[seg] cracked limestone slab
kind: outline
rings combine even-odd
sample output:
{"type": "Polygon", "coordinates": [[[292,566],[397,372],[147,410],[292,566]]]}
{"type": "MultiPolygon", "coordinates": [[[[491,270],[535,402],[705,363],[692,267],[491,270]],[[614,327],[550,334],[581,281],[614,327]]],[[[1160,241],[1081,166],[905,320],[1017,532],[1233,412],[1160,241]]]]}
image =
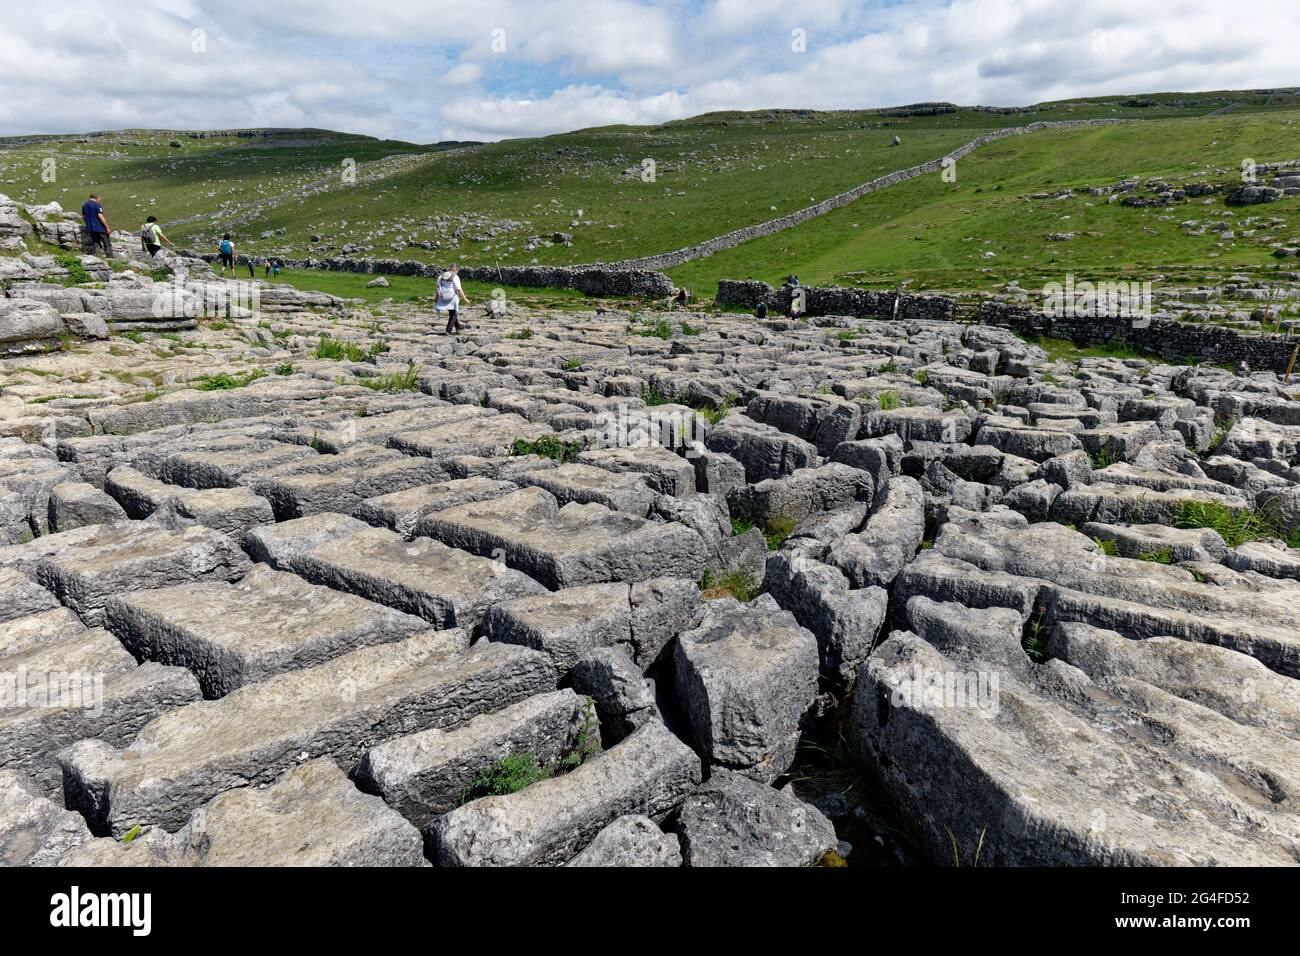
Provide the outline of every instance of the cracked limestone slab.
{"type": "Polygon", "coordinates": [[[242,686],[288,670],[311,666],[366,645],[404,639],[429,627],[422,618],[402,613],[346,593],[311,584],[296,575],[257,565],[237,583],[213,582],[129,593],[110,599],[106,608],[107,625],[136,658],[189,668],[196,676],[207,698],[221,697],[242,686]]]}
{"type": "Polygon", "coordinates": [[[97,740],[82,740],[60,755],[69,802],[85,815],[95,831],[120,835],[138,823],[177,830],[193,810],[219,793],[238,787],[268,783],[307,757],[329,756],[350,770],[367,749],[384,740],[431,727],[452,727],[555,686],[555,672],[546,656],[524,648],[486,642],[460,651],[443,631],[360,649],[313,667],[292,671],[238,689],[221,699],[189,704],[151,721],[124,750],[97,740]]]}

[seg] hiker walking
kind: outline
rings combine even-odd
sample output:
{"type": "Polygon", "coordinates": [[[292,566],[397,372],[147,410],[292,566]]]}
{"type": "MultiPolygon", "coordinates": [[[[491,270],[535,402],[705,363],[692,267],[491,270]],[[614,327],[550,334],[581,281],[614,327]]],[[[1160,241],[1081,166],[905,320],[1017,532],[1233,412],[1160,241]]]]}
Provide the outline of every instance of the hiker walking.
{"type": "Polygon", "coordinates": [[[150,215],[141,230],[140,235],[142,249],[152,258],[160,251],[164,243],[175,250],[175,245],[166,237],[157,221],[156,216],[150,215]]]}
{"type": "Polygon", "coordinates": [[[253,258],[250,256],[246,256],[245,259],[246,266],[250,276],[250,280],[254,280],[256,278],[255,271],[255,264],[253,258]]]}
{"type": "Polygon", "coordinates": [[[227,267],[229,267],[233,278],[234,267],[237,260],[237,255],[233,242],[229,233],[225,233],[219,244],[220,275],[225,276],[227,267]]]}
{"type": "Polygon", "coordinates": [[[447,333],[460,332],[459,309],[462,299],[467,306],[471,304],[465,295],[459,278],[457,265],[453,265],[439,276],[437,282],[437,297],[435,308],[437,313],[448,312],[447,333]]]}
{"type": "Polygon", "coordinates": [[[113,254],[109,226],[98,194],[92,193],[82,208],[86,246],[89,251],[101,250],[105,258],[111,258],[113,254]]]}

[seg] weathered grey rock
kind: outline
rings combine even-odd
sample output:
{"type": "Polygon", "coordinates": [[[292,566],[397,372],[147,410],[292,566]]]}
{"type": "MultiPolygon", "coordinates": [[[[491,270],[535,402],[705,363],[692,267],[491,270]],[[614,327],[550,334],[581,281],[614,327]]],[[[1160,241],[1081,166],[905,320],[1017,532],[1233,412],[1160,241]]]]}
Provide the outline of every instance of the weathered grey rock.
{"type": "Polygon", "coordinates": [[[424,516],[419,525],[419,532],[475,554],[503,553],[507,563],[553,589],[611,581],[635,582],[661,576],[700,577],[706,562],[705,546],[696,532],[675,523],[652,522],[628,513],[612,511],[600,505],[571,503],[561,507],[551,494],[539,488],[528,488],[488,501],[461,505],[424,516]]]}
{"type": "Polygon", "coordinates": [[[525,595],[545,593],[544,587],[526,575],[501,563],[468,553],[423,536],[408,542],[388,529],[367,527],[353,534],[329,540],[288,559],[288,567],[310,581],[348,592],[422,618],[439,628],[460,627],[475,630],[489,606],[525,595]]]}
{"type": "MultiPolygon", "coordinates": [[[[740,462],[744,469],[747,482],[757,482],[790,474],[797,469],[813,466],[817,460],[817,448],[807,441],[784,433],[772,426],[759,423],[733,411],[719,425],[710,430],[705,445],[710,451],[727,455],[740,462]]],[[[717,493],[709,486],[710,493],[717,493]]]]}
{"type": "Polygon", "coordinates": [[[66,333],[66,326],[57,310],[48,303],[25,299],[0,298],[0,355],[14,355],[46,351],[58,344],[60,336],[66,333]]]}
{"type": "Polygon", "coordinates": [[[885,619],[888,603],[887,591],[879,587],[851,590],[847,579],[839,570],[793,551],[772,555],[767,564],[764,586],[783,608],[792,612],[799,623],[813,633],[818,642],[821,675],[839,689],[848,690],[875,642],[885,619]]]}
{"type": "Polygon", "coordinates": [[[427,866],[419,831],[377,797],[359,792],[331,759],[314,759],[287,772],[268,787],[243,787],[221,793],[193,812],[186,824],[173,834],[154,829],[126,844],[108,837],[82,844],[61,859],[62,866],[203,866],[207,867],[290,866],[427,866]]]}
{"type": "Polygon", "coordinates": [[[210,581],[237,581],[250,568],[250,561],[227,536],[199,525],[174,532],[128,520],[79,529],[87,532],[73,546],[37,561],[35,572],[37,579],[92,627],[102,622],[104,604],[111,596],[122,591],[210,581]]]}
{"type": "Polygon", "coordinates": [[[1135,678],[1220,713],[1238,723],[1271,729],[1293,739],[1300,737],[1300,688],[1296,680],[1278,675],[1250,657],[1222,648],[1165,637],[1131,640],[1116,633],[1078,623],[1060,623],[1052,629],[1047,646],[1049,654],[1079,668],[1096,681],[1111,676],[1135,678]]]}
{"type": "Polygon", "coordinates": [[[295,557],[322,545],[367,529],[366,522],[345,515],[326,513],[249,529],[242,540],[243,547],[255,561],[264,562],[277,569],[288,570],[295,557]]]}
{"type": "Polygon", "coordinates": [[[483,797],[437,818],[424,830],[429,854],[439,865],[476,866],[556,865],[565,862],[613,820],[633,812],[655,819],[669,812],[701,781],[700,759],[659,721],[648,722],[615,747],[593,757],[567,774],[537,782],[513,795],[483,797]]]}
{"type": "Polygon", "coordinates": [[[1152,556],[1165,559],[1165,563],[1188,561],[1221,561],[1228,555],[1229,549],[1219,534],[1211,529],[1179,529],[1156,524],[1118,525],[1090,521],[1079,529],[1082,533],[1103,541],[1114,541],[1119,553],[1127,557],[1152,556]]]}
{"type": "Polygon", "coordinates": [[[782,610],[769,595],[745,605],[730,597],[706,602],[698,612],[694,628],[679,635],[675,653],[677,695],[699,749],[708,765],[739,770],[761,781],[771,781],[789,769],[793,761],[803,719],[812,706],[817,689],[818,651],[816,639],[787,611],[782,610]]]}
{"type": "Polygon", "coordinates": [[[925,528],[924,494],[918,481],[906,476],[899,476],[888,481],[861,531],[852,535],[846,535],[828,549],[824,560],[841,570],[853,588],[887,587],[910,560],[915,556],[923,541],[925,528]]]}
{"type": "Polygon", "coordinates": [[[705,449],[697,452],[694,459],[695,475],[695,486],[699,491],[725,498],[734,489],[743,486],[746,479],[744,466],[730,455],[705,449]]]}
{"type": "Polygon", "coordinates": [[[514,482],[496,480],[482,476],[475,476],[413,487],[363,500],[352,512],[354,516],[376,527],[386,527],[408,538],[417,536],[416,527],[419,519],[425,514],[462,504],[493,498],[518,489],[514,482]]]}
{"type": "Polygon", "coordinates": [[[776,518],[795,524],[813,514],[845,508],[858,501],[870,502],[874,491],[874,478],[868,473],[837,462],[815,468],[800,469],[787,476],[764,480],[732,492],[727,500],[732,516],[745,518],[755,523],[769,523],[776,518]]]}
{"type": "Polygon", "coordinates": [[[461,804],[474,779],[510,755],[529,755],[543,770],[554,770],[562,760],[585,744],[598,742],[599,728],[592,723],[587,702],[569,689],[538,694],[496,711],[476,716],[461,726],[449,729],[433,728],[380,743],[366,751],[354,773],[361,789],[380,795],[386,802],[419,828],[461,804]],[[584,733],[593,740],[584,742],[584,733]]]}
{"type": "Polygon", "coordinates": [[[66,608],[58,607],[5,621],[0,629],[0,659],[33,649],[52,645],[81,634],[86,630],[85,626],[75,614],[66,608]]]}
{"type": "Polygon", "coordinates": [[[1223,561],[1227,566],[1238,571],[1251,571],[1275,578],[1286,578],[1300,580],[1300,550],[1287,548],[1275,547],[1265,542],[1247,542],[1228,552],[1223,561]]]}
{"type": "MultiPolygon", "coordinates": [[[[1133,720],[1125,704],[1087,695],[1088,677],[1059,661],[1020,677],[1001,671],[996,689],[979,681],[980,658],[951,658],[911,633],[896,632],[870,657],[857,682],[850,739],[863,758],[879,769],[887,794],[908,811],[932,860],[990,865],[1279,863],[1292,857],[1287,809],[1273,810],[1261,784],[1227,784],[1214,768],[1230,761],[1228,752],[1215,746],[1213,732],[1228,733],[1233,722],[1142,683],[1115,679],[1102,686],[1102,693],[1124,698],[1175,733],[1173,745],[1150,739],[1146,719],[1133,720]]],[[[1293,758],[1289,752],[1281,758],[1287,774],[1293,758]]]]}
{"type": "Polygon", "coordinates": [[[123,519],[127,516],[119,504],[101,490],[85,482],[64,482],[51,489],[49,503],[49,526],[52,531],[61,531],[123,519]]]}
{"type": "Polygon", "coordinates": [[[526,646],[547,653],[561,674],[567,673],[592,648],[631,644],[631,609],[628,584],[608,583],[578,586],[495,604],[486,611],[484,630],[489,639],[526,646]]]}
{"type": "Polygon", "coordinates": [[[685,865],[696,867],[796,867],[813,865],[837,846],[834,827],[815,807],[798,799],[788,788],[779,790],[732,772],[719,770],[682,804],[677,823],[685,865]]]}
{"type": "Polygon", "coordinates": [[[615,647],[597,647],[584,654],[571,669],[570,676],[574,690],[592,698],[600,721],[601,738],[607,746],[615,744],[646,722],[659,717],[652,683],[644,678],[641,669],[621,650],[615,647]]]}
{"type": "Polygon", "coordinates": [[[341,766],[352,767],[366,750],[385,739],[431,727],[452,728],[478,715],[555,687],[555,673],[545,656],[526,649],[484,642],[468,650],[447,649],[448,635],[442,632],[360,649],[311,668],[288,672],[241,688],[218,700],[199,702],[176,710],[150,723],[124,751],[95,740],[83,740],[60,755],[68,798],[98,830],[119,835],[140,822],[172,830],[182,826],[190,812],[215,795],[238,786],[266,784],[306,756],[332,756],[341,766]]]}
{"type": "MultiPolygon", "coordinates": [[[[58,602],[52,593],[42,587],[29,577],[13,569],[0,567],[0,624],[4,624],[18,618],[59,607],[58,602]]],[[[0,657],[4,654],[4,643],[0,640],[0,657]]]]}
{"type": "Polygon", "coordinates": [[[603,448],[584,451],[577,456],[578,463],[620,473],[635,473],[645,475],[653,488],[657,493],[681,497],[693,495],[696,491],[695,465],[691,461],[664,447],[652,446],[627,448],[619,447],[603,448]]]}
{"type": "Polygon", "coordinates": [[[60,776],[56,756],[62,748],[84,738],[96,738],[123,747],[150,721],[163,712],[199,699],[198,682],[185,670],[152,663],[137,666],[135,660],[108,631],[96,628],[66,635],[58,641],[29,642],[25,648],[0,660],[0,768],[13,769],[32,775],[46,791],[56,790],[60,776]]]}
{"type": "Polygon", "coordinates": [[[64,854],[92,838],[81,815],[65,809],[43,794],[41,788],[28,777],[12,771],[0,770],[0,866],[56,866],[64,854]]]}
{"type": "Polygon", "coordinates": [[[576,502],[582,504],[598,504],[610,509],[645,518],[650,512],[656,493],[647,476],[633,472],[608,470],[586,464],[572,463],[543,469],[523,475],[520,483],[541,488],[551,493],[561,505],[576,502]]]}
{"type": "Polygon", "coordinates": [[[297,576],[258,564],[236,583],[213,582],[129,593],[109,599],[106,609],[107,626],[137,658],[186,667],[197,676],[206,698],[222,697],[236,688],[285,671],[311,666],[366,645],[402,639],[429,628],[424,620],[345,593],[310,584],[297,576]]]}
{"type": "Polygon", "coordinates": [[[701,593],[696,579],[668,576],[647,579],[633,583],[630,588],[632,658],[642,670],[648,669],[660,655],[671,640],[691,624],[700,601],[701,593]]]}
{"type": "Polygon", "coordinates": [[[327,471],[318,471],[321,462],[310,459],[274,469],[270,474],[247,472],[241,478],[254,492],[270,501],[277,519],[282,521],[325,512],[350,513],[366,499],[446,479],[446,470],[438,463],[422,457],[413,457],[392,451],[376,451],[366,447],[358,447],[333,456],[327,471]]]}
{"type": "Polygon", "coordinates": [[[196,490],[159,481],[129,466],[119,466],[108,472],[104,482],[105,492],[117,501],[130,517],[140,519],[155,517],[155,523],[180,526],[195,523],[229,534],[239,540],[250,528],[274,522],[275,518],[270,502],[246,487],[220,488],[196,490]]]}
{"type": "Polygon", "coordinates": [[[679,839],[675,834],[665,833],[649,818],[636,814],[629,814],[618,818],[601,830],[587,847],[564,865],[571,867],[678,867],[683,864],[679,839]]]}
{"type": "Polygon", "coordinates": [[[1001,500],[1002,503],[1022,514],[1031,521],[1041,521],[1048,520],[1053,502],[1063,489],[1057,485],[1042,479],[1038,479],[1012,488],[1001,500]]]}

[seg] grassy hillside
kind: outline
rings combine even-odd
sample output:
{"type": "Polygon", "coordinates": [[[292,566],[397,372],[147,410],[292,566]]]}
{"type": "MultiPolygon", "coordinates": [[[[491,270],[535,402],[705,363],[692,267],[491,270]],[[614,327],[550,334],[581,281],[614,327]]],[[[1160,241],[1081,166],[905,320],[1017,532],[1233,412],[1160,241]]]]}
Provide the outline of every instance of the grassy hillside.
{"type": "Polygon", "coordinates": [[[1269,241],[1300,242],[1300,197],[1253,207],[1227,207],[1221,194],[1164,207],[1130,207],[1086,192],[1087,187],[1113,185],[1130,177],[1161,178],[1183,182],[1223,182],[1239,179],[1243,158],[1265,162],[1300,158],[1300,109],[1266,113],[1234,112],[1203,118],[1163,119],[1137,124],[1040,132],[989,144],[959,161],[956,183],[943,182],[937,174],[900,184],[790,230],[669,270],[677,281],[707,294],[719,278],[751,276],[775,282],[794,270],[805,283],[833,283],[888,287],[907,281],[911,288],[994,288],[1015,279],[1028,289],[1072,271],[1079,276],[1156,279],[1158,275],[1190,279],[1242,269],[1274,267],[1269,241]],[[1236,235],[1232,241],[1179,224],[1194,220],[1201,224],[1227,217],[1236,235]],[[1055,196],[1070,188],[1069,198],[1030,198],[1037,194],[1055,196]],[[1076,238],[1055,242],[1047,236],[1070,233],[1076,238]]]}
{"type": "Polygon", "coordinates": [[[988,130],[1046,120],[1110,117],[1141,120],[1123,127],[1029,134],[982,148],[961,161],[955,185],[932,176],[888,189],[823,218],[674,270],[675,278],[707,295],[720,277],[753,275],[774,280],[794,269],[807,281],[858,281],[876,285],[992,285],[1064,270],[1253,265],[1269,261],[1260,235],[1294,235],[1295,199],[1263,208],[1284,223],[1223,246],[1213,236],[1188,236],[1177,222],[1209,212],[1195,202],[1168,209],[1130,209],[1088,195],[1050,202],[1026,198],[1034,192],[1112,183],[1134,174],[1225,179],[1247,155],[1260,161],[1300,158],[1300,100],[1292,93],[1228,91],[1072,100],[1007,111],[927,105],[880,110],[820,112],[792,110],[716,113],[652,127],[615,126],[487,145],[421,145],[313,130],[279,131],[260,136],[132,131],[89,136],[0,141],[0,191],[27,202],[56,200],[75,209],[93,187],[102,193],[113,225],[133,229],[152,211],[178,243],[208,249],[222,232],[231,231],[244,251],[294,256],[342,254],[345,244],[357,255],[471,263],[583,263],[663,252],[792,211],[885,173],[936,157],[988,130]],[[357,165],[355,184],[344,183],[341,170],[349,159],[357,165]],[[643,181],[642,160],[655,160],[655,181],[643,181]],[[55,162],[56,180],[42,180],[43,160],[55,162]],[[1051,232],[1076,232],[1071,242],[1047,242],[1051,232]]]}

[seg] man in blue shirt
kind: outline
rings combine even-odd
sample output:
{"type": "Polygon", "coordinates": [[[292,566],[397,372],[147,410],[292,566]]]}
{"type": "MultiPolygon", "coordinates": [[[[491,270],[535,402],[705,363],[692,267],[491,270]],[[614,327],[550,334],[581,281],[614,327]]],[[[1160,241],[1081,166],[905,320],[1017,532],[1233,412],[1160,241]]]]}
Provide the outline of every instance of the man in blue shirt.
{"type": "Polygon", "coordinates": [[[93,252],[97,249],[101,250],[104,258],[111,258],[113,254],[110,235],[110,229],[100,201],[100,197],[96,194],[91,194],[87,202],[83,204],[82,211],[86,243],[88,249],[93,252]]]}

